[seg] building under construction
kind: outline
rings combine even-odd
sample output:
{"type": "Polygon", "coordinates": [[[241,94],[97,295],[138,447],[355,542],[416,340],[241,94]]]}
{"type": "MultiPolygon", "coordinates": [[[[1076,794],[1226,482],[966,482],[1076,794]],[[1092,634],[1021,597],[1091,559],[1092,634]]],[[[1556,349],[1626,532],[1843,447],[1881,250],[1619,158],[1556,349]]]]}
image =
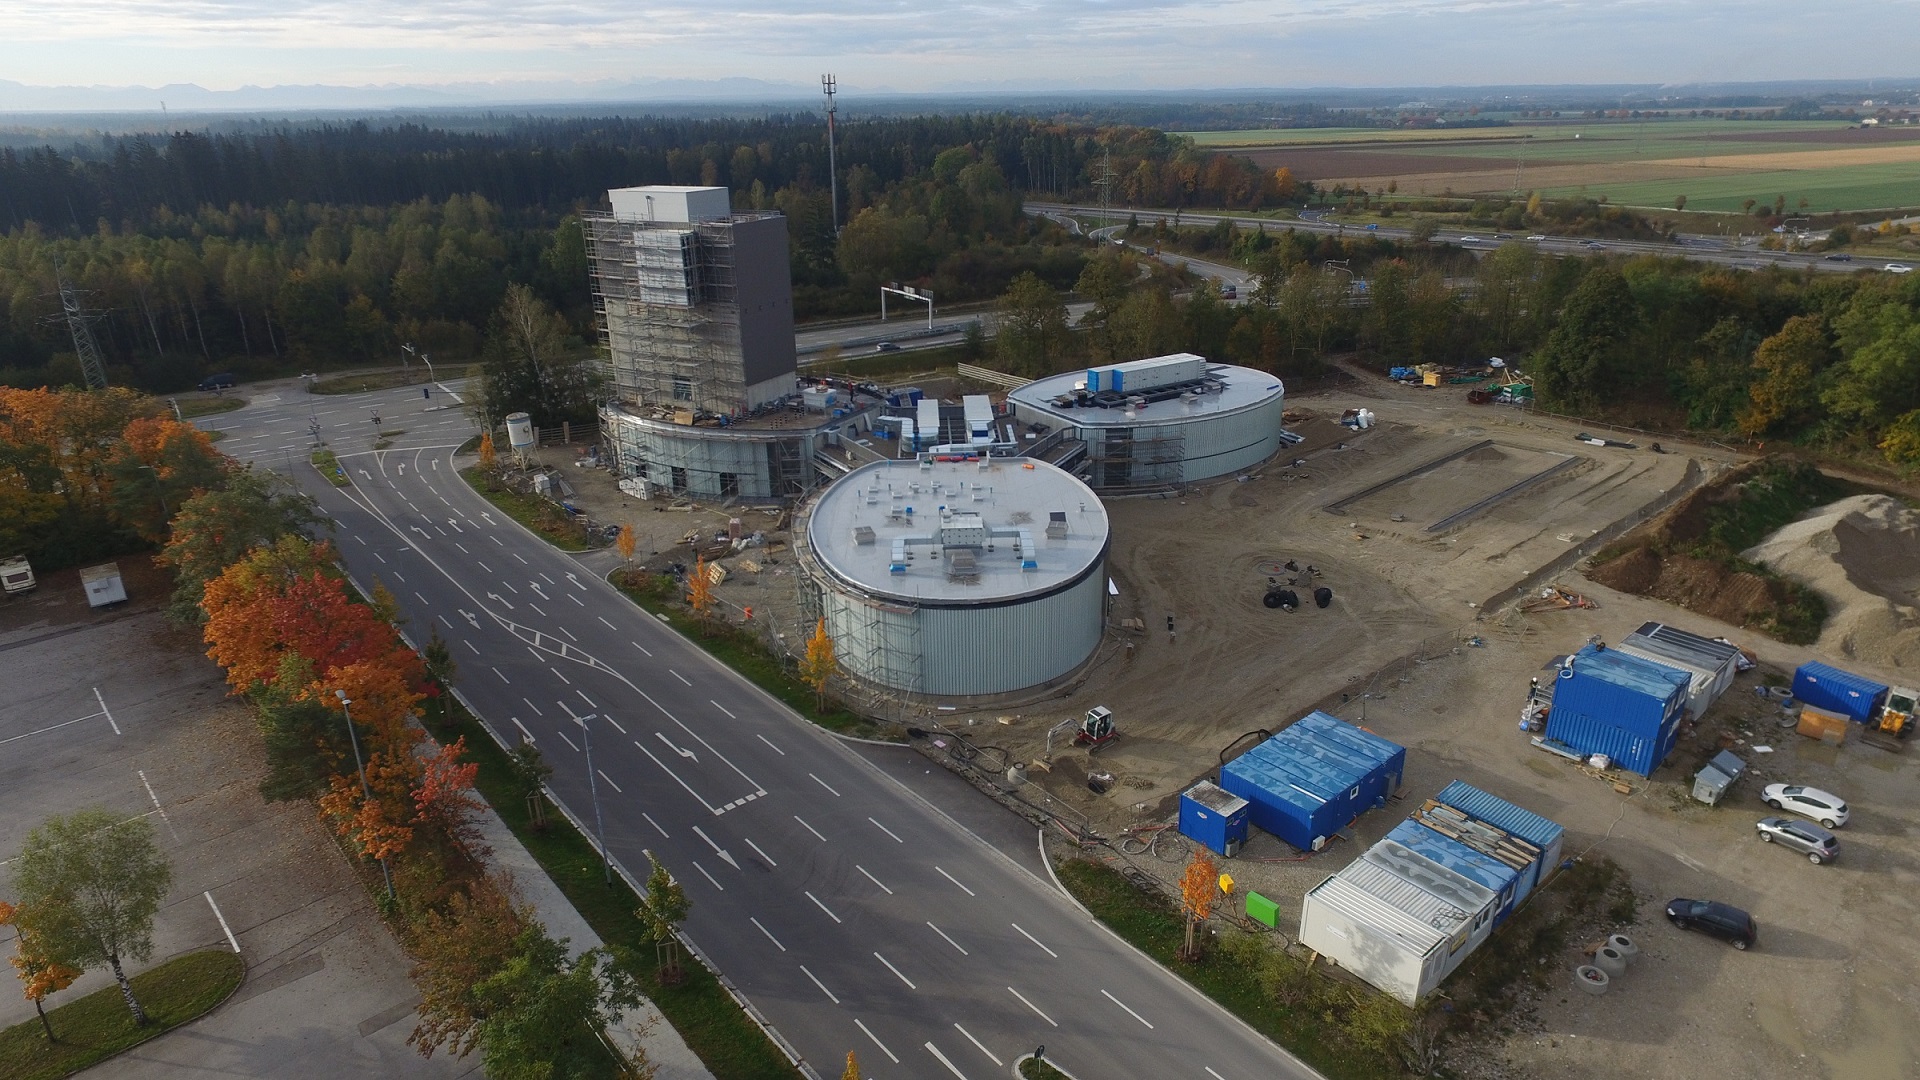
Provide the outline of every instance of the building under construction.
{"type": "Polygon", "coordinates": [[[610,211],[587,216],[585,226],[596,315],[605,351],[612,400],[601,408],[602,427],[617,475],[647,497],[657,490],[710,500],[793,498],[817,483],[816,457],[827,444],[868,432],[867,403],[848,394],[803,396],[798,393],[786,220],[778,213],[735,212],[725,187],[642,186],[609,190],[610,211]]]}

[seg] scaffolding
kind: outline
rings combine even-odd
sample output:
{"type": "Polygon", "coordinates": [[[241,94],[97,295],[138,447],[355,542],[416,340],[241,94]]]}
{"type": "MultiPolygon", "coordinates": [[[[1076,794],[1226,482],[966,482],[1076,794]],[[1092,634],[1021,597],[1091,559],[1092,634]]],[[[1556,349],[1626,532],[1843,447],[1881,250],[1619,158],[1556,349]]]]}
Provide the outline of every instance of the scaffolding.
{"type": "Polygon", "coordinates": [[[591,214],[584,219],[596,320],[607,355],[613,391],[621,401],[734,417],[747,411],[747,390],[735,269],[734,223],[750,215],[692,223],[647,222],[617,219],[612,214],[591,214]]]}
{"type": "Polygon", "coordinates": [[[1091,430],[1087,446],[1090,457],[1092,484],[1102,490],[1156,487],[1180,487],[1184,481],[1184,438],[1165,429],[1142,429],[1149,433],[1146,438],[1136,438],[1137,430],[1126,426],[1091,430]]]}

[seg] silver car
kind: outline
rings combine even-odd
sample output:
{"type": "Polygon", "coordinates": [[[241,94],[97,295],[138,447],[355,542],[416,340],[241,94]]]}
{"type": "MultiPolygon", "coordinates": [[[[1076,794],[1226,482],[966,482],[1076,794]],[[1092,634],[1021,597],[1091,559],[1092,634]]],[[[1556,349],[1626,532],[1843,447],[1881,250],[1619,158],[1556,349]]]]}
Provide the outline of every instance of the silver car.
{"type": "Polygon", "coordinates": [[[1838,842],[1833,833],[1817,825],[1793,818],[1769,817],[1756,822],[1757,836],[1762,842],[1777,843],[1806,855],[1811,863],[1818,865],[1837,858],[1838,842]]]}

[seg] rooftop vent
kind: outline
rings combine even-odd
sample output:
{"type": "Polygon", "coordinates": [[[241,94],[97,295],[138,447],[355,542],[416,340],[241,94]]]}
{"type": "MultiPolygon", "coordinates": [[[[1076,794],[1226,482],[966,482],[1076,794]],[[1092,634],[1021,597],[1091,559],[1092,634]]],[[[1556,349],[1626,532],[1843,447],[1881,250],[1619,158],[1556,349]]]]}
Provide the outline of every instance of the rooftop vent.
{"type": "Polygon", "coordinates": [[[853,537],[856,544],[861,545],[873,545],[876,541],[875,530],[869,526],[861,525],[853,528],[853,537]]]}
{"type": "Polygon", "coordinates": [[[1045,532],[1046,537],[1051,540],[1059,540],[1066,539],[1068,535],[1068,527],[1065,512],[1049,512],[1049,520],[1045,532]]]}
{"type": "Polygon", "coordinates": [[[946,549],[948,581],[957,583],[974,584],[979,582],[979,571],[976,559],[972,550],[964,548],[946,549]]]}

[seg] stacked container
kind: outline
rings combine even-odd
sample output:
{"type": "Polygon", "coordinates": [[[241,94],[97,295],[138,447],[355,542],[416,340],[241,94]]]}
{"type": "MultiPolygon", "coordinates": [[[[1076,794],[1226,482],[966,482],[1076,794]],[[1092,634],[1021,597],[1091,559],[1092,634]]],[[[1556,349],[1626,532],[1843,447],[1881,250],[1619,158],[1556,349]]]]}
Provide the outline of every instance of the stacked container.
{"type": "Polygon", "coordinates": [[[1597,645],[1589,645],[1568,659],[1560,669],[1544,737],[1583,755],[1603,755],[1622,768],[1648,777],[1665,760],[1678,737],[1678,725],[1685,715],[1691,677],[1682,670],[1597,645]]]}
{"type": "Polygon", "coordinates": [[[1521,843],[1497,843],[1503,851],[1534,849],[1537,853],[1520,871],[1515,899],[1516,905],[1553,874],[1561,861],[1565,829],[1558,824],[1505,800],[1460,781],[1455,781],[1437,795],[1433,801],[1438,806],[1453,810],[1486,829],[1473,831],[1477,834],[1502,834],[1521,843]]]}
{"type": "Polygon", "coordinates": [[[1222,767],[1219,787],[1248,801],[1252,823],[1303,850],[1319,850],[1336,831],[1349,825],[1365,810],[1382,805],[1399,786],[1406,766],[1404,748],[1322,712],[1314,712],[1222,767]]]}

